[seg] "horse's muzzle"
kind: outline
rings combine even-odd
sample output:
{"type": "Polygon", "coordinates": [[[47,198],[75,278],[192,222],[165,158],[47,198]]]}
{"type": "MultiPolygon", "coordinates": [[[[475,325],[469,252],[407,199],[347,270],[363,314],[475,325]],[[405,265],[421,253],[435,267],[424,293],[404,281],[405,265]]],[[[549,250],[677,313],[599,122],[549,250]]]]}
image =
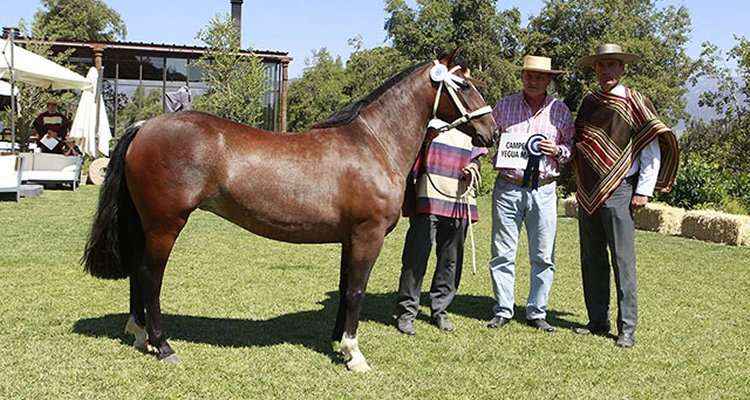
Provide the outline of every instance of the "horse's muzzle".
{"type": "Polygon", "coordinates": [[[472,145],[479,147],[486,147],[488,148],[493,146],[495,142],[499,139],[499,131],[497,127],[494,127],[489,135],[485,135],[479,134],[475,136],[472,141],[472,145]]]}

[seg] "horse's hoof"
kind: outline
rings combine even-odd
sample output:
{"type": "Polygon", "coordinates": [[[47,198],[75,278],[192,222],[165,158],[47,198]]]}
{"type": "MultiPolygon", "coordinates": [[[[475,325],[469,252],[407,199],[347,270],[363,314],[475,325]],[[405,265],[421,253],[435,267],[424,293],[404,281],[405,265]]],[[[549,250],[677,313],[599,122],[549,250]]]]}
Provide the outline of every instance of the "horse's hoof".
{"type": "Polygon", "coordinates": [[[367,363],[366,361],[362,361],[356,364],[351,364],[351,361],[347,363],[347,368],[351,371],[358,373],[362,373],[369,372],[371,369],[367,363]]]}
{"type": "Polygon", "coordinates": [[[173,353],[163,358],[159,357],[159,360],[166,363],[175,364],[179,363],[179,358],[177,354],[175,353],[173,353]]]}

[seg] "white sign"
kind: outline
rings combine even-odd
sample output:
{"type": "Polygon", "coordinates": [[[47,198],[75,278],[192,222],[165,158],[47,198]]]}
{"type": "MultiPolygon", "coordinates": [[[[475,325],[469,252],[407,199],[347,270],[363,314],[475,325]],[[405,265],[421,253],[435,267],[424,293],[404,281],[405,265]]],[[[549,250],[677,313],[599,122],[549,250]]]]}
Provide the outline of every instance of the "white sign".
{"type": "Polygon", "coordinates": [[[503,132],[500,137],[500,141],[497,154],[495,168],[526,169],[528,161],[529,155],[525,147],[527,142],[534,134],[521,132],[517,133],[503,132]]]}

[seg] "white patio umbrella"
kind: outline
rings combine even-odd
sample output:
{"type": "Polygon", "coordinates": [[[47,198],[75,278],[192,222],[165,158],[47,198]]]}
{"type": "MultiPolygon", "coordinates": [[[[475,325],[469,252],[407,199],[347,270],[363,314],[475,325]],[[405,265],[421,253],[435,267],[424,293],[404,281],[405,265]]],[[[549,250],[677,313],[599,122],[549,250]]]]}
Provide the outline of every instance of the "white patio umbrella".
{"type": "Polygon", "coordinates": [[[71,129],[69,133],[69,137],[77,139],[81,150],[93,157],[97,157],[97,150],[106,156],[109,156],[109,143],[112,138],[109,124],[104,103],[101,94],[96,101],[95,89],[98,85],[98,72],[96,68],[91,67],[86,77],[92,84],[90,88],[85,88],[82,93],[73,121],[71,129]],[[99,123],[98,128],[96,125],[98,119],[99,123]]]}

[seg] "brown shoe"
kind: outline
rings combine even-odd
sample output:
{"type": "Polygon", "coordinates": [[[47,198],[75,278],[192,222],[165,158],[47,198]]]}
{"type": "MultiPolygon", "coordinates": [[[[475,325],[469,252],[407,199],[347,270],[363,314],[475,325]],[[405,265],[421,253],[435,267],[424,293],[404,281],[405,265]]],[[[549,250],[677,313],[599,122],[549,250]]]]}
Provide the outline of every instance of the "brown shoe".
{"type": "Polygon", "coordinates": [[[632,348],[634,345],[634,340],[632,335],[628,334],[620,334],[617,339],[616,346],[622,348],[632,348]]]}
{"type": "Polygon", "coordinates": [[[555,329],[548,323],[546,321],[544,318],[539,318],[541,319],[537,319],[527,320],[527,324],[532,327],[536,328],[536,329],[545,331],[546,332],[554,332],[555,329]]]}
{"type": "Polygon", "coordinates": [[[510,319],[503,317],[499,316],[496,316],[491,319],[487,325],[487,327],[492,329],[497,328],[503,327],[505,325],[510,321],[510,319]]]}

